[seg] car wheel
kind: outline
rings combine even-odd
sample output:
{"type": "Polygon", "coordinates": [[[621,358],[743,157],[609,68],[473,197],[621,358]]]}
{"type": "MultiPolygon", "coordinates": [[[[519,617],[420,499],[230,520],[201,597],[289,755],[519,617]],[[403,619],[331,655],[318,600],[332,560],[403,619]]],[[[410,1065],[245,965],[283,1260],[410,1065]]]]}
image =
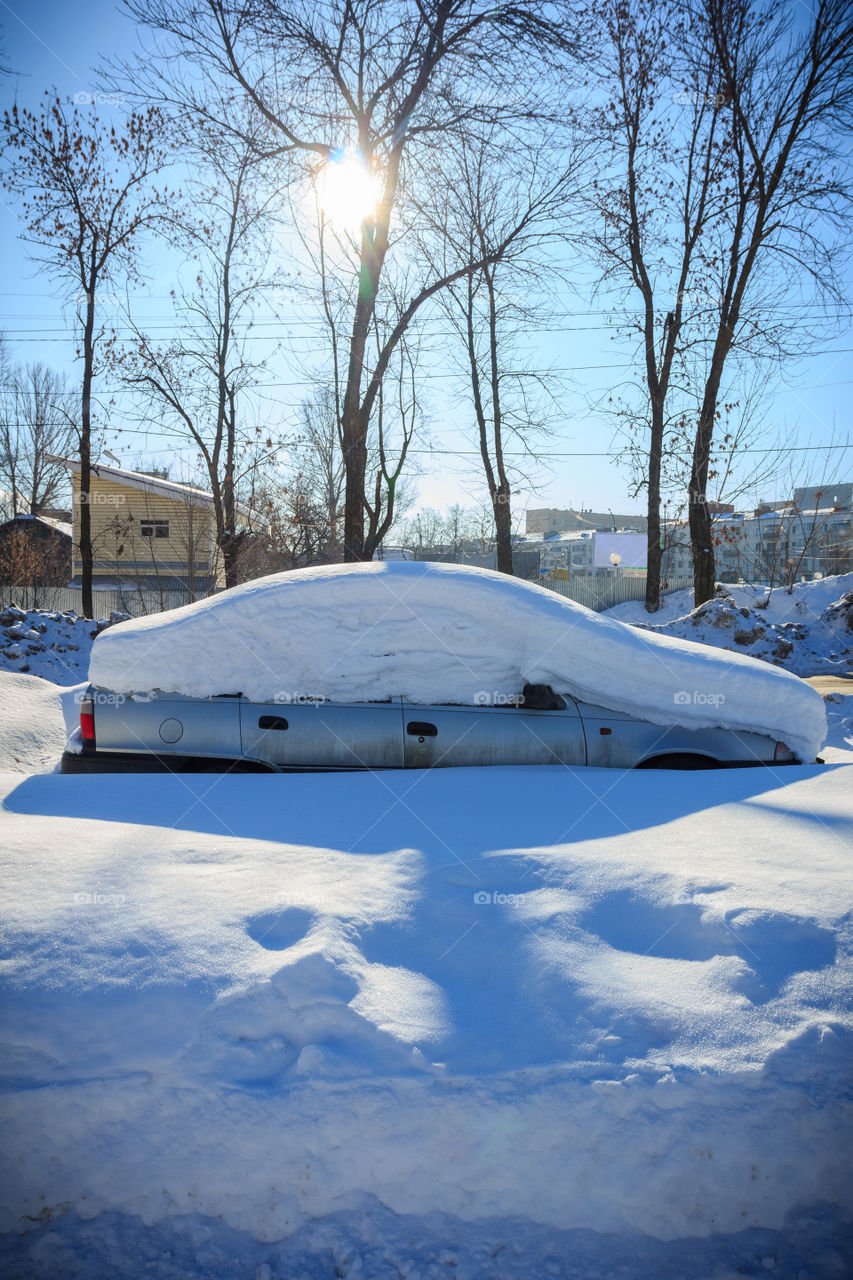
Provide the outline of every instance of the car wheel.
{"type": "Polygon", "coordinates": [[[642,762],[635,767],[639,769],[697,770],[706,770],[717,769],[721,767],[720,762],[712,758],[688,753],[669,753],[642,762]]]}
{"type": "Polygon", "coordinates": [[[274,773],[278,771],[264,762],[241,759],[236,760],[223,758],[192,758],[184,763],[179,772],[185,773],[219,774],[274,773]]]}

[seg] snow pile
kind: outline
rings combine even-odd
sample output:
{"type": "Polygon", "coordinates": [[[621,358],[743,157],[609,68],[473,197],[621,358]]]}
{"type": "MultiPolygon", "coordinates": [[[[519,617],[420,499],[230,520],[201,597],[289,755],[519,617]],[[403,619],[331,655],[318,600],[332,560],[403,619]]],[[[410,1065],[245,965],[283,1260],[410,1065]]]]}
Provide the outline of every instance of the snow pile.
{"type": "Polygon", "coordinates": [[[400,696],[417,703],[489,703],[518,695],[526,682],[548,684],[573,696],[664,725],[676,723],[692,728],[719,726],[762,733],[784,741],[804,760],[813,760],[823,741],[826,725],[821,697],[797,679],[739,654],[723,656],[710,648],[643,631],[606,618],[540,587],[489,571],[447,564],[390,562],[305,569],[261,579],[163,615],[132,620],[101,635],[92,650],[89,679],[99,687],[125,693],[155,689],[197,696],[239,691],[252,700],[285,702],[303,696],[354,702],[400,696]]]}
{"type": "MultiPolygon", "coordinates": [[[[764,618],[776,623],[816,621],[827,608],[853,589],[853,572],[842,575],[834,575],[811,581],[795,583],[789,592],[788,588],[717,583],[716,594],[730,598],[738,607],[757,608],[764,618]]],[[[660,609],[654,616],[656,623],[666,623],[685,616],[692,612],[694,596],[692,587],[662,595],[660,609]]],[[[606,611],[608,617],[634,624],[645,624],[650,618],[641,600],[631,600],[615,606],[606,611]]]]}
{"type": "Polygon", "coordinates": [[[754,1276],[839,1277],[853,1262],[842,1232],[850,1213],[848,1077],[851,1045],[849,856],[853,803],[845,766],[679,775],[541,769],[481,769],[382,774],[195,777],[39,777],[3,779],[5,1086],[0,1102],[5,1137],[0,1222],[11,1234],[4,1275],[34,1277],[296,1278],[511,1280],[754,1276]]]}
{"type": "MultiPolygon", "coordinates": [[[[817,619],[809,620],[800,613],[799,620],[776,621],[761,607],[740,605],[728,595],[718,596],[684,617],[660,624],[647,622],[639,625],[658,634],[692,640],[736,653],[744,653],[802,676],[846,672],[853,664],[853,590],[827,606],[817,619]]],[[[790,612],[798,613],[795,604],[790,612]]]]}
{"type": "Polygon", "coordinates": [[[666,595],[657,614],[649,615],[641,601],[628,601],[609,610],[605,616],[666,635],[689,639],[733,652],[744,653],[802,676],[843,673],[853,667],[853,573],[795,585],[790,593],[786,589],[718,584],[716,598],[694,610],[692,588],[666,595]]]}
{"type": "Polygon", "coordinates": [[[10,772],[38,772],[57,768],[69,734],[76,728],[79,720],[79,698],[85,683],[73,688],[65,688],[33,676],[0,672],[0,770],[10,772]]]}
{"type": "Polygon", "coordinates": [[[112,613],[109,618],[95,622],[79,617],[72,611],[62,613],[35,609],[27,611],[12,605],[0,612],[0,670],[40,676],[58,685],[75,685],[86,679],[93,640],[100,630],[126,618],[126,614],[112,613]]]}

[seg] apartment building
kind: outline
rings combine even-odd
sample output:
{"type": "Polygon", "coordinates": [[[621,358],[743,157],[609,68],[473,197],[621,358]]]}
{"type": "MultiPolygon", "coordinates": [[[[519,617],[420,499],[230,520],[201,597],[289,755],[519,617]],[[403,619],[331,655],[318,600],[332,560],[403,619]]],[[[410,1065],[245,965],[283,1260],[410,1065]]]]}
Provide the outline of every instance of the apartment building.
{"type": "MultiPolygon", "coordinates": [[[[724,582],[746,581],[768,585],[853,571],[852,483],[819,488],[798,488],[791,499],[777,505],[765,503],[750,511],[718,510],[713,514],[714,546],[717,580],[724,582]]],[[[693,573],[689,529],[686,521],[671,521],[665,525],[663,574],[670,577],[686,576],[693,573]]]]}

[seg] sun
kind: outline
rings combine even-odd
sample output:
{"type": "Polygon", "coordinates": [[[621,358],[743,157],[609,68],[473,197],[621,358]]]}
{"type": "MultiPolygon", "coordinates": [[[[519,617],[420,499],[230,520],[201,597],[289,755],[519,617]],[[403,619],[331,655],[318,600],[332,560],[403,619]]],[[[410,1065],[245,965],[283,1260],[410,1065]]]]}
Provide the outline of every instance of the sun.
{"type": "Polygon", "coordinates": [[[358,229],[362,222],[373,217],[381,197],[381,185],[359,156],[351,152],[332,154],[321,170],[318,179],[318,191],[321,208],[330,222],[340,230],[353,231],[358,229]]]}

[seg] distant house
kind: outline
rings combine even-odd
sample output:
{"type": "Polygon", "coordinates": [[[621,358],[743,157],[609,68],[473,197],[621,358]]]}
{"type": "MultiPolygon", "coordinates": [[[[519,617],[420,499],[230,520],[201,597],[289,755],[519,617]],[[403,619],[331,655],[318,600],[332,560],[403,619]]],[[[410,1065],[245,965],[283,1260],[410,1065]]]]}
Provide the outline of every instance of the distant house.
{"type": "Polygon", "coordinates": [[[31,588],[66,585],[72,569],[73,542],[71,524],[51,517],[20,514],[0,524],[0,582],[5,587],[24,587],[31,588]]]}
{"type": "MultiPolygon", "coordinates": [[[[225,570],[222,552],[218,546],[212,494],[169,478],[166,472],[141,472],[98,464],[92,467],[90,487],[91,532],[94,561],[93,588],[98,589],[148,589],[189,592],[190,598],[202,597],[225,586],[225,570]]],[[[70,586],[82,585],[79,555],[80,463],[74,459],[63,459],[71,474],[73,513],[73,558],[70,586]]],[[[242,528],[253,533],[267,530],[267,519],[240,503],[237,508],[242,528]]]]}

